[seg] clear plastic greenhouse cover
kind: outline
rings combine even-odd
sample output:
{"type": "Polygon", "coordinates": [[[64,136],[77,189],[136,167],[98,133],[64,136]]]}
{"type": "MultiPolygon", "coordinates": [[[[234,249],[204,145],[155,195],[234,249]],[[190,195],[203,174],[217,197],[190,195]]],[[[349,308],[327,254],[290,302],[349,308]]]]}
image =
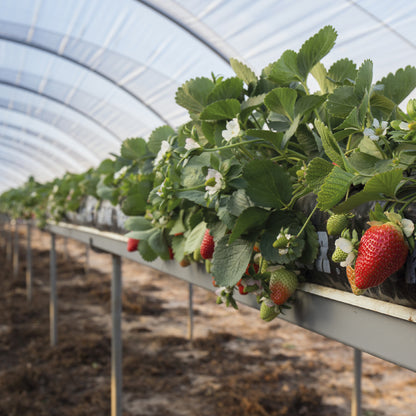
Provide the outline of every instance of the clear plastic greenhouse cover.
{"type": "Polygon", "coordinates": [[[277,59],[285,49],[298,50],[305,40],[325,25],[333,25],[339,34],[336,46],[323,61],[326,66],[341,58],[349,57],[359,64],[366,59],[373,60],[375,80],[408,65],[416,65],[416,3],[405,0],[338,0],[281,0],[117,0],[2,0],[0,18],[0,192],[24,182],[31,174],[41,181],[49,180],[67,171],[80,172],[94,166],[120,148],[120,142],[129,137],[146,137],[157,127],[166,124],[176,127],[187,120],[186,112],[175,103],[175,92],[182,83],[194,77],[215,75],[232,76],[233,72],[228,62],[231,57],[239,59],[257,72],[277,59]]]}

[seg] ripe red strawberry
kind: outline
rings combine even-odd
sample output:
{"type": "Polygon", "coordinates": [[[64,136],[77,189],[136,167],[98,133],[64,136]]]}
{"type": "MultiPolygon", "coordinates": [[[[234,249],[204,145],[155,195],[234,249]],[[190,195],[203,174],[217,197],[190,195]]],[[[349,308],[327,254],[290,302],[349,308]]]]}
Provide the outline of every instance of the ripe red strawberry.
{"type": "Polygon", "coordinates": [[[131,238],[129,238],[127,244],[127,251],[132,252],[137,250],[138,246],[139,240],[131,238]]]}
{"type": "Polygon", "coordinates": [[[379,285],[387,279],[392,274],[400,269],[405,263],[408,253],[408,247],[405,241],[402,231],[392,223],[384,223],[384,224],[371,226],[364,234],[359,243],[358,253],[355,266],[355,283],[358,289],[365,289],[379,285]]]}
{"type": "Polygon", "coordinates": [[[205,232],[201,245],[200,250],[201,257],[204,259],[211,259],[213,255],[215,246],[213,237],[210,235],[210,231],[207,229],[205,232]]]}
{"type": "Polygon", "coordinates": [[[295,291],[298,285],[298,281],[297,277],[295,273],[286,269],[282,268],[272,272],[270,280],[269,287],[271,292],[270,297],[273,302],[278,305],[284,304],[295,291]]]}

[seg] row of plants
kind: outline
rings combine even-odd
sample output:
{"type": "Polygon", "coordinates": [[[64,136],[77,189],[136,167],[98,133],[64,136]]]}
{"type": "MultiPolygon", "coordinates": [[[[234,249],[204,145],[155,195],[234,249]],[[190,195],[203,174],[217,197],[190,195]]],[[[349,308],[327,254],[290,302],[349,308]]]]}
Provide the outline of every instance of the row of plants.
{"type": "Polygon", "coordinates": [[[304,43],[298,52],[286,50],[277,61],[264,68],[259,76],[244,64],[233,58],[230,63],[236,75],[229,78],[213,75],[189,80],[176,91],[176,103],[189,111],[189,121],[175,129],[165,125],[154,130],[148,139],[130,137],[122,143],[120,152],[103,161],[98,168],[79,174],[68,174],[47,184],[39,184],[32,178],[20,188],[7,191],[0,196],[0,211],[15,217],[36,217],[42,225],[47,219],[61,220],[67,212],[80,210],[87,195],[118,205],[129,218],[125,222],[129,250],[137,250],[146,261],[173,259],[185,267],[193,262],[203,263],[217,287],[218,302],[237,307],[234,295],[253,293],[260,304],[260,318],[270,322],[289,305],[297,286],[306,279],[319,253],[316,217],[317,212],[328,213],[327,232],[336,238],[332,260],[344,268],[354,294],[361,295],[367,289],[381,284],[394,272],[401,270],[414,247],[414,225],[407,215],[408,209],[416,199],[416,100],[409,100],[405,111],[398,106],[416,88],[416,68],[409,66],[374,82],[372,60],[365,60],[359,67],[349,58],[338,60],[327,69],[321,62],[334,46],[337,36],[333,27],[327,25],[304,43]],[[369,205],[374,208],[365,212],[369,225],[360,228],[354,220],[355,210],[369,205]],[[316,80],[320,90],[311,93],[308,83],[310,76],[316,80]],[[312,208],[305,211],[305,200],[313,201],[312,208]]]}

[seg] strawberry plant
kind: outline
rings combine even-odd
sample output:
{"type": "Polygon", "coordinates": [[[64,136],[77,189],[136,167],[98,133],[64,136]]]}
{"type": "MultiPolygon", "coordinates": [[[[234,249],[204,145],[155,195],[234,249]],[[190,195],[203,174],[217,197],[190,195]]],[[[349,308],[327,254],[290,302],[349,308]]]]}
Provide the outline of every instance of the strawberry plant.
{"type": "Polygon", "coordinates": [[[82,202],[86,195],[118,205],[128,218],[124,225],[129,239],[140,240],[137,249],[145,261],[173,259],[185,266],[192,262],[203,263],[217,286],[218,303],[238,307],[233,294],[251,294],[257,297],[263,320],[270,321],[285,309],[300,284],[312,277],[320,250],[318,232],[328,232],[332,264],[345,269],[342,276],[357,296],[368,288],[380,284],[401,268],[414,248],[413,224],[406,217],[416,198],[416,100],[409,100],[405,110],[399,107],[416,86],[416,68],[409,66],[374,82],[372,61],[368,59],[358,66],[348,58],[338,60],[327,69],[321,61],[330,53],[338,36],[333,27],[327,26],[305,41],[298,51],[287,50],[258,75],[243,63],[231,58],[230,64],[235,73],[233,77],[203,76],[189,80],[177,90],[175,101],[189,112],[189,121],[175,129],[169,126],[160,126],[147,138],[129,138],[122,143],[119,155],[114,154],[94,170],[78,175],[68,174],[62,179],[43,185],[30,182],[20,189],[7,192],[0,196],[0,210],[16,216],[28,216],[39,207],[37,215],[61,219],[67,211],[82,209],[82,202]],[[366,220],[382,222],[366,230],[366,220]],[[312,92],[309,81],[315,79],[319,89],[312,92]]]}

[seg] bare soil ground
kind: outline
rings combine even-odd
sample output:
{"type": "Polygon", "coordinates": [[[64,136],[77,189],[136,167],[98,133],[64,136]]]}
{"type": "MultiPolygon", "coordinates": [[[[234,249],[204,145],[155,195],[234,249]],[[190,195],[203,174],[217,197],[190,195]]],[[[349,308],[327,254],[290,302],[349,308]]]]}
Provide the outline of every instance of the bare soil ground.
{"type": "MultiPolygon", "coordinates": [[[[188,284],[143,266],[123,260],[123,416],[340,416],[349,415],[353,376],[353,352],[350,348],[277,319],[270,323],[261,322],[257,311],[243,306],[237,311],[216,305],[214,294],[194,287],[194,342],[188,340],[188,284]]],[[[0,236],[0,258],[2,262],[0,273],[0,416],[98,416],[110,414],[110,360],[111,350],[110,287],[111,259],[109,255],[90,252],[88,269],[85,262],[85,246],[69,240],[66,251],[63,238],[58,238],[58,345],[51,348],[49,338],[49,236],[39,231],[33,232],[34,281],[32,302],[27,302],[25,284],[25,231],[22,227],[20,231],[20,260],[18,276],[13,278],[11,265],[6,259],[3,235],[0,236]]],[[[410,371],[368,355],[363,354],[363,416],[414,416],[416,412],[416,374],[410,371]]]]}

